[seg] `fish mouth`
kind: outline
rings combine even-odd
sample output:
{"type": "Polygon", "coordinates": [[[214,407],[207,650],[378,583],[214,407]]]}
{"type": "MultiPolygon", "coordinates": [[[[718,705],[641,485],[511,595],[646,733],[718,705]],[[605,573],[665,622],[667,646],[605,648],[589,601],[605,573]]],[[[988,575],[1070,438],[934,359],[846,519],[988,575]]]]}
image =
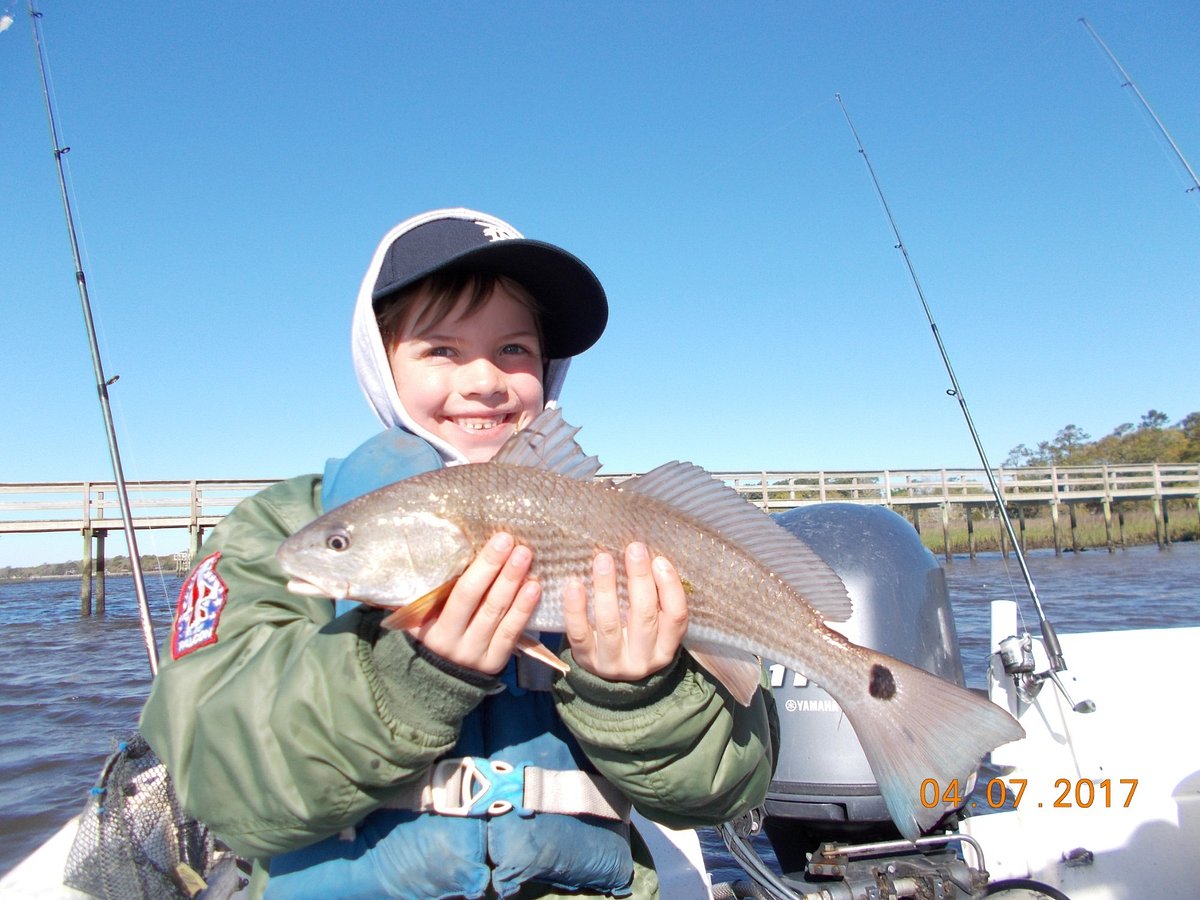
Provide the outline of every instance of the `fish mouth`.
{"type": "Polygon", "coordinates": [[[327,584],[322,585],[306,579],[292,576],[287,583],[287,591],[300,596],[315,597],[328,599],[348,597],[350,586],[345,583],[335,586],[327,584]]]}

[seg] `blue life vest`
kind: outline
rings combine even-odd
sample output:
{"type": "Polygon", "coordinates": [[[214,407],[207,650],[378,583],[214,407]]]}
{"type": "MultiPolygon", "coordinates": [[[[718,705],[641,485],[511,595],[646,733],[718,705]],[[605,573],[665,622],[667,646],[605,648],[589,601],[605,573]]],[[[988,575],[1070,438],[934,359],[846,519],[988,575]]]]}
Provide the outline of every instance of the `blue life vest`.
{"type": "MultiPolygon", "coordinates": [[[[353,838],[337,835],[271,859],[266,898],[403,898],[409,900],[486,897],[489,887],[501,897],[512,897],[530,880],[569,890],[590,890],[622,897],[631,894],[633,868],[628,822],[584,816],[514,810],[499,815],[453,816],[403,809],[380,808],[367,816],[356,828],[353,838]]],[[[478,757],[519,766],[526,764],[552,770],[595,771],[559,717],[549,691],[529,691],[518,685],[514,660],[502,676],[504,690],[489,696],[464,719],[458,741],[447,757],[478,757]]],[[[343,460],[331,460],[326,466],[321,496],[326,511],[383,485],[443,466],[440,457],[428,443],[400,429],[390,429],[367,442],[343,460]]],[[[339,616],[358,605],[342,599],[336,608],[339,616]]]]}

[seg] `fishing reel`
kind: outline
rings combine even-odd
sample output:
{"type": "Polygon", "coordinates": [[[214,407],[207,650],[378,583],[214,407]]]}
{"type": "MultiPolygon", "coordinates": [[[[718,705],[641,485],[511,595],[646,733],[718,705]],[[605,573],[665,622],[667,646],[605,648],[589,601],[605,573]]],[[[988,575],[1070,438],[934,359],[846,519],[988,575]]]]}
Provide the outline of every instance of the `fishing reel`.
{"type": "Polygon", "coordinates": [[[1074,712],[1081,713],[1095,712],[1096,706],[1092,700],[1083,700],[1075,704],[1052,664],[1045,672],[1037,673],[1032,637],[1027,633],[1020,637],[1011,635],[999,643],[999,654],[1005,673],[1012,677],[1017,695],[1021,702],[1031,706],[1047,680],[1052,681],[1074,712]]]}

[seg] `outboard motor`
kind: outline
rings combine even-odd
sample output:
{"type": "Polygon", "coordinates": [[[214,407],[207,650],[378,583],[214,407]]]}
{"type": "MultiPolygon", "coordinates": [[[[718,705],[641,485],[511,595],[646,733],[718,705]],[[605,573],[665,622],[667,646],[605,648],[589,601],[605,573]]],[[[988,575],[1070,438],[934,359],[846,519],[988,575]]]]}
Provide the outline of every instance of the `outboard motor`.
{"type": "MultiPolygon", "coordinates": [[[[953,617],[942,568],[904,518],[883,507],[834,503],[798,508],[776,516],[777,522],[809,545],[843,578],[854,606],[849,621],[830,625],[855,643],[879,650],[963,686],[965,682],[953,617]]],[[[805,855],[823,842],[888,840],[899,836],[853,729],[831,696],[799,674],[767,660],[780,721],[780,756],[765,805],[765,830],[784,872],[805,868],[805,855]]]]}

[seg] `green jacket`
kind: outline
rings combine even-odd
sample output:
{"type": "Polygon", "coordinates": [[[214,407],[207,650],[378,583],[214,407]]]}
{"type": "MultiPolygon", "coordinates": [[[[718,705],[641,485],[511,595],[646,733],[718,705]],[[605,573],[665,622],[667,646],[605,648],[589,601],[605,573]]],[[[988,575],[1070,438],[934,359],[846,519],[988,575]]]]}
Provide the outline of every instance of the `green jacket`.
{"type": "MultiPolygon", "coordinates": [[[[360,609],[335,619],[333,603],[290,593],[274,552],[285,538],[320,514],[321,477],[310,475],[284,481],[241,503],[212,533],[200,555],[221,554],[215,568],[227,596],[209,642],[172,658],[170,637],[139,727],[170,772],[182,804],[241,855],[260,860],[309,844],[351,826],[388,799],[397,785],[416,780],[456,743],[460,722],[489,691],[445,672],[416,653],[404,633],[380,630],[379,613],[360,609]]],[[[745,709],[732,700],[683,652],[674,666],[638,683],[608,683],[577,667],[564,651],[572,672],[558,679],[553,689],[558,712],[596,768],[623,791],[645,817],[677,829],[722,823],[763,801],[773,769],[774,708],[765,689],[745,709]]],[[[657,883],[640,842],[635,840],[635,898],[657,897],[657,883]]],[[[531,888],[525,896],[558,896],[531,888]]]]}

